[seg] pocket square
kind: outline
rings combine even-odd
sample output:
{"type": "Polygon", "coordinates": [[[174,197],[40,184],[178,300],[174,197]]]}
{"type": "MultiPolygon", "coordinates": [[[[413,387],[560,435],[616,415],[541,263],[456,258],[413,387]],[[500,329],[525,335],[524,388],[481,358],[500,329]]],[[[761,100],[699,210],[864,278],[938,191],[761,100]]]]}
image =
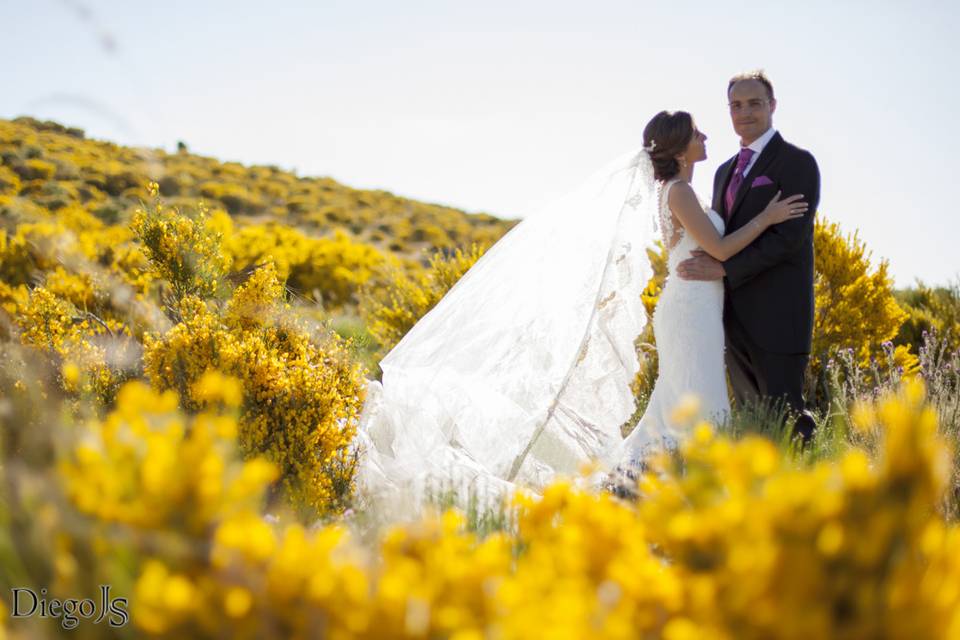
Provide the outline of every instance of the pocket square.
{"type": "Polygon", "coordinates": [[[761,175],[757,177],[753,180],[751,184],[751,188],[755,187],[771,185],[774,183],[766,176],[761,175]]]}

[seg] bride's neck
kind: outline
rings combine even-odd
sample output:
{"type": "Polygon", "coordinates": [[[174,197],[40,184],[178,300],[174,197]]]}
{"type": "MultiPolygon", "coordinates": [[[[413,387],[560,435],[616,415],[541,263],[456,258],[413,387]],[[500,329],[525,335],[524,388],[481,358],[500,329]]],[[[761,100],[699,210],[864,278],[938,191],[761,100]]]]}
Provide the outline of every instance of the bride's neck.
{"type": "Polygon", "coordinates": [[[694,168],[693,164],[686,167],[681,169],[678,174],[679,178],[687,182],[692,182],[694,168]]]}

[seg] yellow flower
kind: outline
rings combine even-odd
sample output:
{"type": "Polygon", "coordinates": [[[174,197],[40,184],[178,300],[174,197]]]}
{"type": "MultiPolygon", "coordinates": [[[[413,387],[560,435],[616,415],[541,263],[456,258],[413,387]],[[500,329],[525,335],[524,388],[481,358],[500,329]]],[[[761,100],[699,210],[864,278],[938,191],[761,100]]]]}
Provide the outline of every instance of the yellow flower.
{"type": "Polygon", "coordinates": [[[680,399],[677,406],[673,410],[671,414],[671,421],[676,424],[681,425],[686,425],[696,418],[699,413],[701,404],[699,397],[693,394],[684,394],[680,399]]]}
{"type": "Polygon", "coordinates": [[[64,363],[62,371],[63,379],[68,388],[75,388],[80,378],[80,369],[75,363],[68,361],[64,363]]]}
{"type": "Polygon", "coordinates": [[[242,388],[239,380],[233,377],[223,375],[219,370],[207,370],[194,385],[193,396],[200,402],[222,402],[229,407],[239,407],[242,400],[242,388]]]}
{"type": "Polygon", "coordinates": [[[240,618],[246,615],[251,609],[253,602],[252,596],[247,589],[240,587],[234,587],[227,590],[224,603],[225,610],[230,617],[236,618],[240,618]]]}
{"type": "Polygon", "coordinates": [[[843,528],[838,522],[831,522],[822,528],[817,538],[817,547],[824,555],[831,556],[836,554],[840,551],[844,541],[844,533],[843,528]]]}

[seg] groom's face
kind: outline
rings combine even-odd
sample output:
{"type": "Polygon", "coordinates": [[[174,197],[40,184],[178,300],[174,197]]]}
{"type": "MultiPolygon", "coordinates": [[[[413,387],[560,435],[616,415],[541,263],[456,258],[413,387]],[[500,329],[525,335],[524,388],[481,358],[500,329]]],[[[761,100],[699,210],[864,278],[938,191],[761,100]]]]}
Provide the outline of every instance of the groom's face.
{"type": "Polygon", "coordinates": [[[737,82],[731,87],[728,95],[731,118],[736,132],[745,144],[749,144],[758,138],[769,129],[772,124],[772,116],[776,107],[776,101],[770,98],[764,85],[757,80],[750,79],[737,82]]]}

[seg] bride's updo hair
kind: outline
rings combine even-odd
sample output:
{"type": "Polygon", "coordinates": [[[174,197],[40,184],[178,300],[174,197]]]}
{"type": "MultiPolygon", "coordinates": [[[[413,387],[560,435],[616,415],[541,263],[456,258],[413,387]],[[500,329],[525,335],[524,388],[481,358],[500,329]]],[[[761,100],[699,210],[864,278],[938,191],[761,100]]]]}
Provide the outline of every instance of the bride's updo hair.
{"type": "Polygon", "coordinates": [[[676,176],[680,170],[680,164],[675,157],[684,153],[694,134],[693,118],[689,113],[682,111],[661,111],[652,118],[645,128],[643,134],[644,147],[654,146],[650,153],[656,179],[660,181],[666,181],[676,176]]]}

